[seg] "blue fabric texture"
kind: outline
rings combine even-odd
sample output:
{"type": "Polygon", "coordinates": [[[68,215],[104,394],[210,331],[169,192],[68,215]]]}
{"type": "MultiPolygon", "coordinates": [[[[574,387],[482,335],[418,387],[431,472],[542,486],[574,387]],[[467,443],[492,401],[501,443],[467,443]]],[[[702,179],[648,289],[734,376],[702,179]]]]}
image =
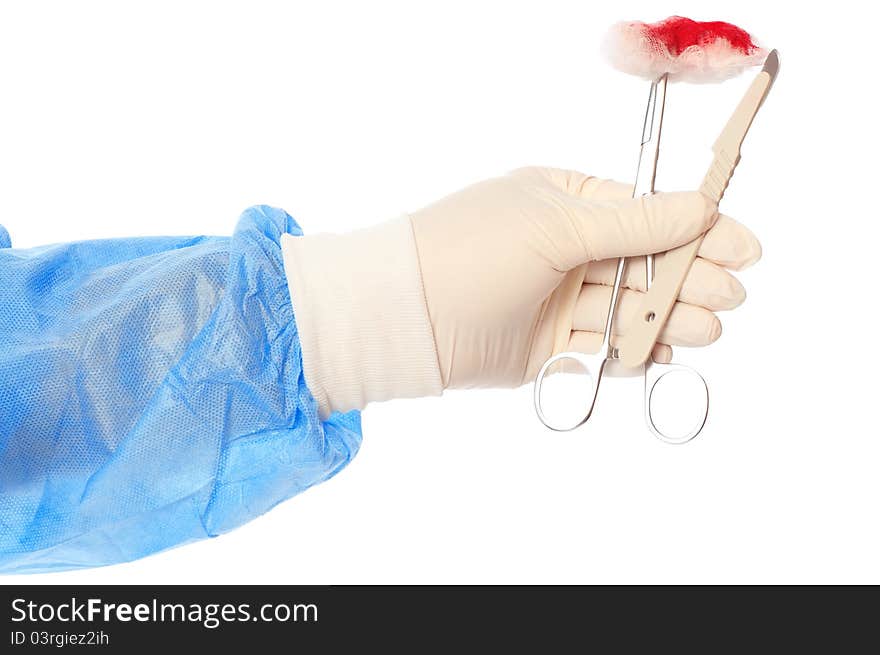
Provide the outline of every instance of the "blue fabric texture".
{"type": "Polygon", "coordinates": [[[280,238],[283,233],[302,234],[296,222],[282,210],[260,205],[244,212],[232,237],[184,237],[101,240],[25,249],[11,249],[7,232],[0,227],[0,572],[16,574],[121,563],[235,528],[303,490],[334,475],[354,457],[361,443],[360,413],[335,414],[322,422],[303,376],[300,345],[281,257],[280,238]]]}

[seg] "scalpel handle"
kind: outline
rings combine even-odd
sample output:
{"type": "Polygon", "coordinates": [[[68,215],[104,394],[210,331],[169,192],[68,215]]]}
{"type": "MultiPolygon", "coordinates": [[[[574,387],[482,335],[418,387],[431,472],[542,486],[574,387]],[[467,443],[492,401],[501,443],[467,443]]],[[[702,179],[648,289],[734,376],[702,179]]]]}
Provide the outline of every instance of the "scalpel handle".
{"type": "MultiPolygon", "coordinates": [[[[642,299],[640,307],[619,343],[620,360],[625,367],[634,368],[644,363],[650,354],[676,300],[687,275],[703,241],[704,234],[694,240],[667,252],[662,258],[652,285],[642,299]]],[[[772,83],[778,64],[773,50],[768,60],[773,59],[773,68],[768,71],[768,64],[756,77],[742,99],[713,147],[714,157],[699,191],[716,204],[721,200],[740,158],[740,148],[746,134],[772,83]]]]}

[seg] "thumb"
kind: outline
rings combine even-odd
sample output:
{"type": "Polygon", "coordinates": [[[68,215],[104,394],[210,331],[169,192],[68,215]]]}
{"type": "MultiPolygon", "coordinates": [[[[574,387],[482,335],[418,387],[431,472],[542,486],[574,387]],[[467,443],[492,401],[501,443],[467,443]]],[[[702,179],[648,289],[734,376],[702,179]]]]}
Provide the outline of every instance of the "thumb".
{"type": "Polygon", "coordinates": [[[662,193],[627,199],[607,201],[590,200],[568,195],[566,204],[571,218],[570,225],[577,233],[567,246],[559,245],[569,257],[575,259],[575,266],[588,261],[617,257],[642,255],[663,252],[687,243],[708,230],[717,218],[717,205],[701,193],[695,191],[662,193]]]}

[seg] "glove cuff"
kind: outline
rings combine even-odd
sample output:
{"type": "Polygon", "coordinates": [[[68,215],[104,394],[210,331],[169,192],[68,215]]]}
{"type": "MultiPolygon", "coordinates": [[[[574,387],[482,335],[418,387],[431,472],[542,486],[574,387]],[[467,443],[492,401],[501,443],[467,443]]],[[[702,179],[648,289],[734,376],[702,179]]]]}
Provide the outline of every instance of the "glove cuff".
{"type": "Polygon", "coordinates": [[[442,384],[434,338],[425,300],[415,241],[409,217],[404,216],[377,226],[343,235],[321,234],[297,237],[288,234],[282,235],[282,255],[302,348],[303,369],[307,386],[316,400],[322,419],[335,411],[343,412],[363,408],[368,402],[442,394],[442,384]]]}

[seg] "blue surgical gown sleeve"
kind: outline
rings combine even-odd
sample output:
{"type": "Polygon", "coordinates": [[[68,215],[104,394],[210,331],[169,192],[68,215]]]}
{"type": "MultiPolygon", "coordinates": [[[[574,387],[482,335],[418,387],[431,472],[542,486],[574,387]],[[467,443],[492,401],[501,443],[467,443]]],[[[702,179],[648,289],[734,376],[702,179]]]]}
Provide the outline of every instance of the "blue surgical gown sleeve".
{"type": "Polygon", "coordinates": [[[260,205],[244,212],[232,237],[114,239],[23,249],[11,249],[8,234],[0,227],[0,573],[35,572],[105,565],[134,559],[235,528],[303,490],[334,475],[354,457],[361,443],[359,412],[337,413],[322,421],[304,378],[296,321],[282,265],[280,238],[283,233],[302,234],[296,222],[282,210],[260,205]]]}

